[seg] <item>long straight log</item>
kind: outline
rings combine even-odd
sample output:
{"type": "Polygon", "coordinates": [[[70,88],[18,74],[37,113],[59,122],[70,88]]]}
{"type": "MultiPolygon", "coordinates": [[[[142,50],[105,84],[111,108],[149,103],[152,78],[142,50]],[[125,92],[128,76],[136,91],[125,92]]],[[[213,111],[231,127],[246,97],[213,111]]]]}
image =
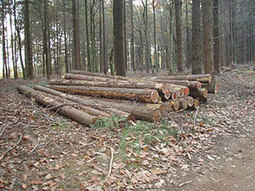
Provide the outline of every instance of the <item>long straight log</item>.
{"type": "Polygon", "coordinates": [[[167,76],[161,77],[161,79],[174,80],[183,80],[194,81],[198,81],[204,83],[211,83],[212,81],[212,76],[209,74],[202,74],[200,75],[189,75],[173,76],[167,76]]]}
{"type": "Polygon", "coordinates": [[[219,90],[218,85],[218,83],[213,83],[209,84],[202,84],[202,88],[206,88],[208,91],[208,93],[217,94],[218,94],[218,88],[219,90]]]}
{"type": "Polygon", "coordinates": [[[161,78],[156,77],[152,77],[150,78],[146,78],[142,80],[147,80],[145,79],[155,82],[169,84],[174,84],[182,86],[186,86],[187,87],[196,89],[201,88],[202,84],[201,82],[197,81],[180,80],[172,80],[161,78]]]}
{"type": "Polygon", "coordinates": [[[93,108],[100,111],[104,111],[112,115],[115,115],[121,117],[126,117],[127,119],[131,119],[132,117],[130,114],[110,107],[105,107],[102,105],[95,104],[93,101],[87,99],[87,100],[82,99],[78,97],[77,97],[67,94],[57,91],[44,87],[36,85],[35,87],[34,85],[34,89],[37,90],[44,92],[50,95],[58,96],[61,99],[65,99],[73,101],[73,102],[81,104],[88,107],[93,108]]]}
{"type": "Polygon", "coordinates": [[[115,98],[133,100],[149,103],[156,103],[158,99],[159,95],[157,91],[156,90],[146,89],[130,89],[118,88],[98,87],[93,87],[73,86],[49,86],[49,88],[67,93],[76,94],[86,95],[96,97],[102,97],[115,98]]]}
{"type": "Polygon", "coordinates": [[[55,85],[74,86],[85,86],[102,87],[106,87],[123,88],[142,89],[153,89],[157,90],[167,99],[169,99],[171,95],[170,96],[170,92],[167,89],[165,84],[161,83],[150,83],[140,82],[120,81],[113,81],[103,82],[78,80],[68,80],[60,79],[50,80],[50,85],[55,85]]]}
{"type": "Polygon", "coordinates": [[[45,106],[54,108],[56,108],[52,110],[58,110],[60,114],[64,115],[69,118],[74,120],[82,124],[87,125],[94,124],[98,119],[97,117],[90,115],[71,106],[60,106],[63,105],[62,103],[55,100],[49,97],[42,94],[41,92],[37,91],[25,86],[20,86],[16,89],[18,89],[19,93],[24,94],[28,97],[31,97],[35,99],[35,101],[45,106]]]}
{"type": "Polygon", "coordinates": [[[35,86],[36,89],[40,87],[40,90],[50,94],[59,96],[73,101],[79,103],[96,108],[101,108],[105,110],[109,110],[113,112],[114,113],[115,111],[117,115],[120,115],[121,110],[125,115],[126,112],[129,113],[137,119],[145,120],[153,122],[154,121],[160,121],[162,116],[161,117],[161,112],[157,109],[149,109],[145,107],[136,106],[120,103],[116,103],[99,100],[95,98],[88,97],[82,96],[82,98],[75,96],[63,93],[62,92],[43,87],[39,86],[35,86]]]}
{"type": "Polygon", "coordinates": [[[111,80],[111,79],[103,77],[91,76],[76,74],[67,73],[65,76],[65,79],[81,80],[91,81],[106,82],[110,80],[111,80]]]}
{"type": "MultiPolygon", "coordinates": [[[[108,113],[102,110],[97,109],[81,104],[65,99],[61,98],[61,97],[50,94],[46,94],[46,93],[42,91],[43,95],[47,96],[57,101],[62,103],[63,104],[71,105],[77,109],[84,111],[84,112],[89,114],[93,116],[100,117],[111,117],[111,114],[108,113]]],[[[38,90],[40,91],[39,88],[38,90]]]]}
{"type": "Polygon", "coordinates": [[[85,71],[77,70],[72,70],[71,73],[74,74],[78,74],[90,76],[102,77],[111,79],[115,79],[126,80],[126,78],[121,76],[115,76],[104,74],[98,73],[94,73],[85,71]]]}

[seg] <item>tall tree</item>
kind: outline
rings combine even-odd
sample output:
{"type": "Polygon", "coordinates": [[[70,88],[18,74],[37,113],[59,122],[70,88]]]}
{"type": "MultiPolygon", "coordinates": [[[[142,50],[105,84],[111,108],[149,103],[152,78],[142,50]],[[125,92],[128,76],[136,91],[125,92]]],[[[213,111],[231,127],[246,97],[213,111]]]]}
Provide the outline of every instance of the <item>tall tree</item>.
{"type": "Polygon", "coordinates": [[[181,25],[182,27],[181,20],[181,6],[182,8],[181,1],[179,0],[175,0],[175,10],[176,26],[176,36],[177,52],[177,64],[178,72],[183,72],[183,55],[182,40],[182,36],[181,25]]]}
{"type": "Polygon", "coordinates": [[[25,67],[23,61],[22,47],[21,38],[20,31],[20,27],[18,25],[16,11],[16,7],[17,5],[16,0],[14,0],[14,22],[16,31],[18,44],[19,54],[19,60],[21,65],[22,71],[22,75],[23,79],[26,79],[26,74],[25,67]]]}
{"type": "Polygon", "coordinates": [[[64,55],[65,59],[64,59],[65,61],[65,65],[66,73],[70,72],[69,71],[68,57],[68,53],[67,40],[67,33],[66,29],[67,31],[66,16],[66,0],[63,0],[63,16],[64,22],[63,20],[64,24],[63,22],[64,26],[64,49],[65,55],[64,53],[65,57],[64,55]]]}
{"type": "Polygon", "coordinates": [[[214,37],[214,67],[217,72],[220,72],[220,44],[219,29],[218,16],[219,18],[218,11],[218,6],[219,8],[218,0],[213,0],[213,25],[214,33],[213,31],[214,37]]]}
{"type": "Polygon", "coordinates": [[[211,73],[214,69],[213,58],[213,50],[212,27],[212,12],[213,8],[212,4],[212,0],[203,0],[202,3],[202,16],[203,34],[203,54],[204,68],[204,72],[207,74],[211,73]]]}
{"type": "Polygon", "coordinates": [[[201,48],[201,40],[200,42],[201,34],[201,27],[200,6],[200,0],[192,0],[192,74],[201,74],[202,72],[201,52],[200,50],[201,48]]]}
{"type": "Polygon", "coordinates": [[[43,39],[44,43],[43,41],[44,52],[46,67],[46,75],[49,80],[51,73],[51,68],[50,64],[51,66],[49,51],[50,53],[49,48],[49,33],[48,33],[49,31],[48,26],[49,28],[48,21],[49,23],[48,18],[48,0],[44,0],[44,22],[43,35],[44,35],[43,39]]]}
{"type": "Polygon", "coordinates": [[[32,49],[31,33],[30,26],[30,15],[29,0],[24,0],[24,24],[25,42],[25,62],[27,78],[32,79],[34,78],[33,69],[32,49]]]}
{"type": "Polygon", "coordinates": [[[130,15],[131,27],[130,25],[131,29],[130,28],[131,32],[131,40],[130,44],[131,42],[130,48],[131,46],[131,67],[133,71],[136,71],[135,62],[135,54],[134,39],[134,23],[133,8],[133,0],[130,0],[130,15]]]}
{"type": "Polygon", "coordinates": [[[102,49],[103,53],[102,51],[103,56],[101,57],[103,57],[104,69],[104,74],[107,74],[108,67],[107,65],[106,50],[106,30],[105,15],[105,7],[104,2],[106,1],[102,0],[102,9],[103,25],[103,41],[102,39],[103,47],[103,51],[102,49]]]}
{"type": "Polygon", "coordinates": [[[74,53],[73,66],[75,70],[79,70],[81,69],[80,54],[80,50],[79,33],[79,21],[77,13],[77,4],[76,0],[72,0],[72,7],[73,23],[73,51],[74,53]]]}
{"type": "Polygon", "coordinates": [[[158,72],[159,67],[158,65],[157,50],[157,37],[156,24],[157,26],[156,19],[156,10],[157,2],[154,0],[152,1],[153,11],[153,32],[154,36],[153,34],[154,38],[154,63],[156,64],[154,64],[158,72]]]}
{"type": "Polygon", "coordinates": [[[86,37],[87,53],[87,65],[88,63],[87,69],[88,71],[92,71],[91,61],[90,56],[90,44],[89,35],[89,31],[88,16],[88,4],[87,0],[85,0],[85,23],[86,33],[86,37]]]}
{"type": "Polygon", "coordinates": [[[8,73],[7,64],[6,49],[6,45],[5,30],[5,2],[2,1],[2,9],[1,7],[2,11],[1,10],[2,14],[1,17],[2,15],[1,21],[2,19],[2,46],[3,62],[3,79],[4,77],[9,78],[8,73]]]}
{"type": "Polygon", "coordinates": [[[124,56],[123,37],[123,0],[114,0],[113,3],[113,26],[114,44],[114,59],[116,74],[122,76],[126,76],[126,73],[124,60],[124,56]]]}

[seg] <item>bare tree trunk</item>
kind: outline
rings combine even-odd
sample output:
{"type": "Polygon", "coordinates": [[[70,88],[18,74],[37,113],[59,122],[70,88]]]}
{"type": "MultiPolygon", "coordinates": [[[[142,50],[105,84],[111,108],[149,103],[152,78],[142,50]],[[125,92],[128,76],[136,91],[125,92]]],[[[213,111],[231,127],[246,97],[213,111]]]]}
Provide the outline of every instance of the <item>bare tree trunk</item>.
{"type": "Polygon", "coordinates": [[[44,47],[44,51],[46,66],[46,75],[49,80],[51,73],[51,69],[50,64],[51,66],[50,60],[49,49],[48,51],[49,45],[49,35],[48,30],[49,32],[48,27],[48,0],[44,0],[44,29],[43,33],[44,37],[43,36],[44,41],[43,45],[44,47]]]}
{"type": "MultiPolygon", "coordinates": [[[[12,13],[11,14],[9,18],[10,18],[10,22],[11,38],[11,44],[12,58],[13,66],[14,78],[17,79],[18,79],[18,73],[17,68],[16,55],[14,49],[14,40],[16,41],[16,39],[14,39],[13,35],[14,34],[15,34],[13,30],[13,26],[12,13]]],[[[14,3],[12,2],[11,2],[12,4],[14,3]]]]}
{"type": "Polygon", "coordinates": [[[135,60],[135,54],[134,50],[135,52],[134,48],[135,50],[134,43],[134,25],[133,10],[133,0],[130,0],[130,15],[131,19],[130,17],[131,23],[131,46],[130,44],[131,48],[131,67],[133,71],[136,71],[135,60]]]}
{"type": "Polygon", "coordinates": [[[66,26],[66,0],[63,0],[63,10],[64,8],[63,12],[64,16],[63,14],[64,19],[63,17],[64,21],[64,47],[65,51],[64,49],[65,55],[65,65],[66,73],[70,72],[69,71],[68,60],[68,51],[67,42],[67,38],[66,29],[67,31],[66,26]]]}
{"type": "Polygon", "coordinates": [[[88,5],[87,0],[85,0],[85,19],[86,33],[87,53],[87,61],[88,65],[87,68],[88,71],[92,71],[90,56],[90,46],[89,35],[89,31],[88,16],[88,5]]]}
{"type": "Polygon", "coordinates": [[[127,50],[128,46],[127,48],[127,34],[126,19],[126,0],[123,0],[123,29],[124,35],[123,33],[124,37],[123,35],[124,41],[124,62],[126,70],[128,69],[128,62],[127,58],[128,60],[127,50]]]}
{"type": "Polygon", "coordinates": [[[103,73],[104,71],[103,55],[103,50],[102,35],[102,0],[100,0],[99,3],[99,36],[100,50],[100,54],[99,52],[100,56],[100,73],[103,73]]]}
{"type": "Polygon", "coordinates": [[[200,40],[201,36],[201,26],[200,21],[201,23],[200,10],[200,0],[193,0],[192,3],[192,74],[201,74],[202,72],[202,64],[200,50],[201,52],[201,44],[200,40]]]}
{"type": "Polygon", "coordinates": [[[220,44],[219,40],[220,36],[219,38],[219,28],[218,17],[219,17],[218,13],[218,9],[219,3],[218,5],[218,0],[213,0],[213,20],[214,26],[213,24],[214,32],[214,67],[217,72],[220,72],[220,49],[219,42],[220,44]]]}
{"type": "Polygon", "coordinates": [[[204,72],[207,74],[211,73],[214,69],[213,58],[213,50],[212,41],[213,43],[212,36],[212,11],[213,9],[211,0],[203,0],[202,3],[202,15],[203,33],[203,41],[204,49],[203,47],[204,53],[203,51],[204,63],[204,72]]]}
{"type": "Polygon", "coordinates": [[[152,1],[153,11],[153,21],[154,37],[154,61],[157,72],[159,69],[157,54],[157,38],[156,23],[156,10],[157,2],[156,4],[155,0],[152,1]]]}
{"type": "Polygon", "coordinates": [[[23,61],[22,50],[21,38],[20,33],[20,28],[18,27],[16,13],[16,0],[14,0],[14,16],[15,28],[17,33],[19,53],[20,61],[22,70],[23,78],[24,79],[26,79],[26,74],[24,65],[23,61]]]}
{"type": "Polygon", "coordinates": [[[2,30],[3,28],[2,35],[2,44],[3,60],[3,78],[9,78],[8,74],[7,65],[6,50],[6,44],[5,40],[6,42],[5,35],[5,4],[6,3],[2,2],[2,30]]]}
{"type": "Polygon", "coordinates": [[[30,29],[30,15],[29,4],[29,0],[25,0],[24,3],[24,24],[25,42],[25,58],[26,62],[25,63],[26,67],[26,71],[27,75],[26,75],[29,79],[33,79],[34,78],[33,69],[32,52],[31,32],[30,29]]]}
{"type": "Polygon", "coordinates": [[[73,23],[73,39],[74,47],[73,45],[74,50],[74,54],[73,65],[74,69],[80,70],[81,69],[80,58],[80,50],[79,33],[79,21],[77,11],[77,5],[76,0],[72,0],[72,7],[73,23]]]}
{"type": "Polygon", "coordinates": [[[116,74],[122,76],[126,76],[126,73],[124,61],[124,56],[123,37],[123,18],[122,20],[123,12],[123,1],[121,0],[114,0],[113,5],[113,25],[114,43],[114,60],[115,64],[116,74]]]}
{"type": "Polygon", "coordinates": [[[107,74],[108,68],[107,62],[106,47],[106,35],[105,28],[106,30],[105,21],[105,11],[104,0],[102,0],[102,9],[103,25],[103,56],[104,70],[104,74],[107,74]]]}
{"type": "Polygon", "coordinates": [[[175,8],[176,24],[176,30],[177,46],[177,65],[178,71],[179,73],[183,72],[183,56],[182,41],[181,22],[181,8],[182,6],[180,0],[175,0],[175,8]]]}

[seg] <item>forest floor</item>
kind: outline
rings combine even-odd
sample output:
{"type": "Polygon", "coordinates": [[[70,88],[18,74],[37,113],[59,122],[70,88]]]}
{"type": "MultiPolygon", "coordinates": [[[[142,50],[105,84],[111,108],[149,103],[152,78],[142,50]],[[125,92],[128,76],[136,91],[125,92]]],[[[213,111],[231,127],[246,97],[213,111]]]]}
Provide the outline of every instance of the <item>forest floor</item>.
{"type": "Polygon", "coordinates": [[[226,72],[218,76],[220,93],[216,95],[210,95],[207,104],[202,104],[198,111],[172,113],[168,119],[158,124],[150,124],[137,121],[132,124],[126,124],[115,119],[106,121],[104,126],[85,127],[56,114],[38,105],[32,100],[18,94],[16,89],[17,85],[24,84],[32,86],[34,84],[46,84],[47,80],[39,79],[28,81],[0,80],[0,190],[149,190],[155,190],[214,191],[254,190],[255,184],[255,72],[246,68],[242,68],[226,72]]]}

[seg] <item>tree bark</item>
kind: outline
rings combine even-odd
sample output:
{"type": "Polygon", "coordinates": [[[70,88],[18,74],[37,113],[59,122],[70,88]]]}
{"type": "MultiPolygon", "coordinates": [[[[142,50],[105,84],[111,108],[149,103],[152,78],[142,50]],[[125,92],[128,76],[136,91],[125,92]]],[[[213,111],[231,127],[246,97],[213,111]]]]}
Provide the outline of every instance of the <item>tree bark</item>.
{"type": "Polygon", "coordinates": [[[200,0],[192,0],[192,74],[202,74],[202,70],[201,51],[201,40],[200,42],[201,34],[201,27],[200,20],[201,22],[200,13],[200,0]]]}
{"type": "Polygon", "coordinates": [[[203,33],[203,45],[204,45],[203,49],[204,71],[206,74],[210,74],[214,69],[213,56],[213,47],[212,42],[213,44],[212,35],[212,11],[213,9],[212,4],[212,0],[203,0],[202,3],[202,15],[203,33]]]}
{"type": "Polygon", "coordinates": [[[85,0],[85,21],[86,31],[86,35],[87,51],[87,65],[88,63],[87,69],[88,71],[92,71],[91,61],[90,56],[90,46],[89,35],[89,31],[88,16],[88,5],[87,0],[85,0]]]}
{"type": "Polygon", "coordinates": [[[213,32],[214,36],[214,67],[217,72],[220,73],[220,45],[219,28],[219,24],[218,22],[219,18],[218,11],[219,13],[218,9],[219,3],[218,5],[218,0],[213,0],[213,22],[214,34],[213,32]]]}
{"type": "Polygon", "coordinates": [[[131,48],[131,67],[133,71],[136,71],[135,60],[135,54],[134,39],[134,23],[133,8],[133,0],[130,0],[130,15],[131,19],[130,17],[131,23],[131,46],[130,44],[131,48]]]}
{"type": "Polygon", "coordinates": [[[90,111],[94,112],[94,114],[96,109],[98,114],[96,115],[107,115],[102,113],[102,111],[103,111],[110,114],[111,115],[115,115],[121,117],[131,118],[130,114],[110,107],[98,104],[94,104],[96,103],[92,100],[88,99],[83,99],[72,95],[66,94],[65,94],[61,92],[44,87],[35,85],[37,86],[34,87],[36,91],[37,90],[44,92],[48,94],[54,95],[60,97],[62,100],[63,98],[65,99],[73,101],[73,102],[81,104],[90,108],[95,109],[94,111],[90,109],[90,111]]]}
{"type": "Polygon", "coordinates": [[[65,68],[67,74],[69,71],[68,57],[68,53],[67,40],[67,33],[66,29],[67,31],[66,16],[66,0],[63,0],[63,12],[64,16],[63,14],[64,24],[64,50],[65,54],[64,52],[65,56],[64,55],[65,63],[65,68]]]}
{"type": "Polygon", "coordinates": [[[32,51],[31,31],[30,30],[30,15],[29,4],[29,0],[25,0],[24,3],[24,24],[25,42],[25,57],[26,63],[25,61],[26,69],[26,75],[29,79],[33,79],[34,78],[33,69],[32,51]]]}
{"type": "MultiPolygon", "coordinates": [[[[129,105],[121,103],[114,103],[91,98],[86,97],[80,98],[79,97],[67,94],[57,91],[46,88],[44,88],[44,92],[59,96],[66,99],[72,100],[72,101],[96,108],[104,108],[104,110],[108,110],[118,115],[126,116],[126,112],[130,113],[137,119],[145,120],[150,121],[160,121],[161,117],[161,112],[157,109],[149,109],[144,107],[129,105]]],[[[42,86],[41,88],[40,86],[41,90],[42,92],[42,86]]],[[[37,86],[34,87],[37,88],[37,86]]]]}
{"type": "Polygon", "coordinates": [[[32,89],[28,87],[23,86],[19,86],[18,89],[19,93],[24,94],[28,97],[31,97],[35,99],[35,101],[45,106],[49,107],[53,107],[55,111],[57,110],[60,114],[64,115],[82,124],[87,125],[94,124],[98,119],[97,117],[93,116],[74,108],[75,107],[67,106],[60,106],[63,105],[61,102],[57,101],[38,91],[32,89]]]}
{"type": "Polygon", "coordinates": [[[182,27],[181,20],[181,8],[182,6],[180,0],[175,0],[175,11],[176,23],[176,27],[177,49],[177,65],[178,71],[179,73],[183,72],[183,55],[182,40],[182,36],[181,25],[182,27]]]}
{"type": "Polygon", "coordinates": [[[3,79],[4,77],[9,78],[8,74],[7,65],[6,49],[6,44],[5,40],[6,42],[5,35],[5,4],[6,3],[2,2],[2,26],[3,30],[2,33],[3,31],[2,36],[2,44],[3,60],[3,79]]]}
{"type": "Polygon", "coordinates": [[[74,46],[73,44],[74,54],[73,65],[74,69],[80,70],[81,69],[80,56],[80,50],[79,33],[79,18],[78,20],[79,15],[77,13],[77,4],[76,0],[72,0],[72,8],[73,24],[73,40],[74,46]]]}
{"type": "Polygon", "coordinates": [[[126,71],[124,62],[124,58],[123,31],[123,0],[114,0],[113,3],[113,26],[114,44],[114,59],[116,74],[122,76],[126,76],[126,71]]]}

